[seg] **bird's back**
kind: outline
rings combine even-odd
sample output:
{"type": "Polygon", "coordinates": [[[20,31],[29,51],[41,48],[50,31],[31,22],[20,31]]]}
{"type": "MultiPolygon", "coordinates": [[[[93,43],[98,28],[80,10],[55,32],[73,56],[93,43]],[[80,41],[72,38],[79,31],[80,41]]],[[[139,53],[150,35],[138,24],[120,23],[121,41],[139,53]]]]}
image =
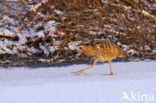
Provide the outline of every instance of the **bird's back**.
{"type": "Polygon", "coordinates": [[[108,41],[95,41],[95,43],[97,46],[98,50],[97,57],[102,61],[106,61],[114,59],[114,58],[118,57],[118,53],[119,47],[118,47],[114,44],[108,41]]]}
{"type": "Polygon", "coordinates": [[[124,57],[126,55],[124,51],[120,48],[114,44],[109,41],[95,41],[85,44],[81,44],[84,45],[86,49],[84,49],[83,53],[84,51],[84,55],[85,54],[88,56],[94,56],[98,58],[100,62],[101,61],[106,61],[111,60],[117,57],[124,57]]]}

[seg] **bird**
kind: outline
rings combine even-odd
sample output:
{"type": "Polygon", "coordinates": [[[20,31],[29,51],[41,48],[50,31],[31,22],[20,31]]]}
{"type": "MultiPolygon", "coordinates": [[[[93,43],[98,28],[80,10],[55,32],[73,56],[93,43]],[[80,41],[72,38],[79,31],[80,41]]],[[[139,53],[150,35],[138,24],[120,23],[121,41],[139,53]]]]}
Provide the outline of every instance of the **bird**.
{"type": "Polygon", "coordinates": [[[86,68],[76,72],[72,72],[76,74],[80,74],[82,73],[86,75],[89,75],[86,73],[86,69],[87,70],[95,66],[97,62],[103,62],[108,61],[110,66],[110,72],[111,70],[110,74],[104,74],[107,75],[115,75],[115,74],[112,69],[112,66],[111,61],[116,58],[119,57],[125,57],[127,55],[125,51],[118,46],[111,42],[112,41],[102,40],[96,40],[89,42],[80,44],[76,46],[71,47],[83,53],[87,56],[92,57],[94,58],[94,62],[93,65],[90,66],[86,68]]]}

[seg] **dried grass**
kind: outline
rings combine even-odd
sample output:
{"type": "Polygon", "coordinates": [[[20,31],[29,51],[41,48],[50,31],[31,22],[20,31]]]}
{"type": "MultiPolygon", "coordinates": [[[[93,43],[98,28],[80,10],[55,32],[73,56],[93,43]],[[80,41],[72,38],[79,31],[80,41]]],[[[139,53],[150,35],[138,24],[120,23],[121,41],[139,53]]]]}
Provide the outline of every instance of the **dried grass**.
{"type": "MultiPolygon", "coordinates": [[[[22,15],[19,19],[21,20],[21,23],[24,18],[29,18],[27,24],[21,27],[21,30],[31,24],[43,21],[47,22],[51,20],[55,20],[58,24],[56,28],[55,36],[49,36],[50,32],[45,32],[45,37],[39,38],[34,40],[33,38],[29,37],[26,44],[31,47],[35,47],[36,49],[40,50],[39,43],[43,44],[43,45],[47,44],[55,47],[54,41],[61,41],[57,46],[56,50],[48,55],[48,58],[52,58],[50,63],[72,62],[82,60],[89,60],[82,54],[77,56],[77,52],[70,50],[68,43],[76,41],[88,42],[97,39],[108,39],[113,42],[117,44],[123,44],[119,46],[124,47],[123,45],[129,46],[126,50],[129,54],[127,60],[131,60],[135,58],[146,59],[156,59],[156,54],[151,52],[156,48],[156,34],[155,36],[156,31],[155,26],[156,28],[156,16],[154,12],[150,10],[150,5],[154,4],[154,1],[150,0],[92,0],[50,0],[46,3],[42,3],[41,6],[37,7],[34,13],[30,8],[27,12],[28,16],[24,16],[24,14],[20,13],[22,15]],[[138,52],[134,54],[129,52],[131,50],[134,50],[138,52]],[[44,14],[44,16],[40,16],[38,13],[44,14]],[[146,45],[150,47],[150,49],[146,49],[146,45]]],[[[41,57],[45,54],[43,53],[35,55],[35,54],[30,56],[36,56],[41,57]]],[[[44,27],[40,26],[42,27],[38,27],[37,31],[44,30],[44,27]]],[[[25,53],[28,54],[30,53],[25,53]]]]}

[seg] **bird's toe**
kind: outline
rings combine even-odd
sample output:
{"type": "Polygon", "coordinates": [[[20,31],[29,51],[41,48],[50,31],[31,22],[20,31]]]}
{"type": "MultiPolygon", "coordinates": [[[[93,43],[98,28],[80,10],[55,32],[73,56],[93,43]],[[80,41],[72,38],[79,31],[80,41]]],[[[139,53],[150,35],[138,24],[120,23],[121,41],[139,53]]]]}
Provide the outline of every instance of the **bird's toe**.
{"type": "Polygon", "coordinates": [[[118,74],[112,72],[109,74],[104,74],[104,76],[114,76],[118,74]]]}
{"type": "Polygon", "coordinates": [[[85,72],[83,71],[79,71],[77,72],[72,72],[77,75],[78,75],[82,73],[87,76],[89,75],[85,72]]]}

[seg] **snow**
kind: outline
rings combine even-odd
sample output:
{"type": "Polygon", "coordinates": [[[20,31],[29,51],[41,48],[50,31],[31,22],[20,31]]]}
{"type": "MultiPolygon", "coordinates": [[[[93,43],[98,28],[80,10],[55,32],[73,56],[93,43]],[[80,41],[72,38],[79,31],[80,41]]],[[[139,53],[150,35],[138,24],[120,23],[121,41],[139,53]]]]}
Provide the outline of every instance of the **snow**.
{"type": "Polygon", "coordinates": [[[88,76],[83,75],[75,75],[71,73],[82,69],[90,65],[82,64],[77,64],[68,66],[56,67],[42,67],[38,68],[20,67],[7,67],[9,68],[0,67],[0,103],[155,103],[156,101],[156,61],[142,61],[138,62],[113,62],[112,64],[114,72],[118,74],[115,76],[104,76],[103,73],[109,73],[109,64],[107,63],[98,64],[93,68],[87,71],[88,76]]]}
{"type": "MultiPolygon", "coordinates": [[[[0,30],[0,35],[8,37],[12,37],[12,38],[16,36],[20,39],[18,41],[14,41],[5,39],[0,40],[0,54],[15,54],[21,49],[22,49],[23,46],[27,46],[27,47],[26,50],[29,51],[31,50],[32,52],[30,53],[38,53],[39,50],[35,49],[33,49],[26,44],[27,42],[27,37],[29,37],[33,39],[33,41],[37,40],[38,38],[45,37],[45,33],[43,32],[50,32],[49,35],[55,36],[54,33],[56,31],[56,27],[58,23],[52,20],[48,21],[47,23],[41,22],[38,23],[33,25],[34,26],[30,26],[30,28],[27,28],[22,31],[18,30],[20,28],[16,28],[19,27],[19,21],[16,20],[11,18],[10,17],[5,15],[5,17],[4,15],[1,21],[0,19],[0,25],[2,25],[2,29],[1,27],[0,30]],[[45,29],[45,30],[38,31],[38,32],[36,31],[38,27],[42,26],[43,24],[45,29]],[[11,45],[13,48],[14,49],[9,48],[11,45]],[[3,25],[4,23],[5,25],[4,27],[3,25]]],[[[47,55],[51,52],[46,49],[44,49],[44,53],[47,55]]],[[[46,48],[46,46],[42,46],[39,48],[43,49],[41,48],[46,48]]]]}
{"type": "Polygon", "coordinates": [[[74,49],[71,47],[75,46],[79,45],[79,44],[83,42],[81,41],[75,41],[73,42],[69,42],[68,45],[70,49],[74,49]]]}

